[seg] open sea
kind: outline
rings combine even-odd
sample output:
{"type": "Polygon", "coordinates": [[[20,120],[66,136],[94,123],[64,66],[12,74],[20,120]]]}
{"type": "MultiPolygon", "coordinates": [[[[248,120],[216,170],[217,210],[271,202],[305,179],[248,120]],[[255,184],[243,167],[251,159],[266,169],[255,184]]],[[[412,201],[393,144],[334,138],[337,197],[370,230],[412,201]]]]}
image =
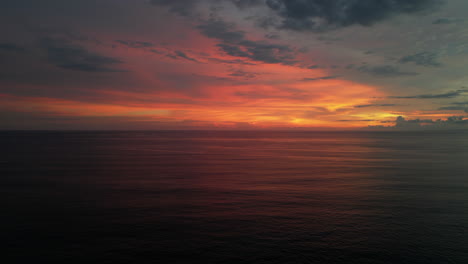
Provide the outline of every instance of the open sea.
{"type": "Polygon", "coordinates": [[[212,131],[84,132],[12,132],[0,132],[0,222],[3,263],[224,263],[373,263],[421,264],[440,263],[468,263],[468,131],[358,132],[212,131]]]}

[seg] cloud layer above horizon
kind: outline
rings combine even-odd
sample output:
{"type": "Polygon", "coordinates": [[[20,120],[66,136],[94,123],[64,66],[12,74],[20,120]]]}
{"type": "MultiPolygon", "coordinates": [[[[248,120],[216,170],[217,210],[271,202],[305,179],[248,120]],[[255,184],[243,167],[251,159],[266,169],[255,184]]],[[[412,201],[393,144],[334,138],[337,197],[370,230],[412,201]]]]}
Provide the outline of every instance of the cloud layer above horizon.
{"type": "Polygon", "coordinates": [[[134,0],[93,0],[71,1],[47,0],[41,1],[20,0],[0,2],[0,129],[211,129],[218,128],[241,129],[276,128],[347,128],[394,123],[399,115],[411,120],[435,120],[468,115],[468,77],[465,73],[468,67],[468,32],[464,15],[468,9],[468,2],[461,0],[328,0],[134,0]]]}

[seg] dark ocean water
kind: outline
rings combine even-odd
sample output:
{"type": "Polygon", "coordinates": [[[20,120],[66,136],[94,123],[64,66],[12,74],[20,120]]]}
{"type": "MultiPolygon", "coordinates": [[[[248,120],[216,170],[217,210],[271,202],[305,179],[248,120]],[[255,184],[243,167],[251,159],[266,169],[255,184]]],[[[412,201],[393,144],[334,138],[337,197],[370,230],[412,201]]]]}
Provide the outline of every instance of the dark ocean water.
{"type": "Polygon", "coordinates": [[[0,170],[2,259],[10,259],[6,263],[335,263],[468,263],[468,135],[466,131],[441,132],[322,132],[167,131],[163,132],[0,132],[0,170]]]}

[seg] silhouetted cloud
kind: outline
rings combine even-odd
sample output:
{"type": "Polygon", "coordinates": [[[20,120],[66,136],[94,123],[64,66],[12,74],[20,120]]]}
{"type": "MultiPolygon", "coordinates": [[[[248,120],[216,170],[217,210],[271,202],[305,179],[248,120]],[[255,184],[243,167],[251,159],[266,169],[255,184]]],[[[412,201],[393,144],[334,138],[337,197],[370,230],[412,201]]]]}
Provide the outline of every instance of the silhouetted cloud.
{"type": "Polygon", "coordinates": [[[357,120],[347,119],[345,120],[336,120],[339,122],[372,122],[376,120],[371,119],[357,120]]]}
{"type": "Polygon", "coordinates": [[[228,43],[236,43],[241,41],[245,39],[245,31],[235,30],[234,28],[234,24],[228,23],[224,21],[217,19],[212,19],[198,26],[202,34],[210,38],[218,39],[228,43]]]}
{"type": "Polygon", "coordinates": [[[214,58],[211,57],[206,59],[210,61],[211,62],[218,63],[229,64],[233,64],[250,65],[256,65],[253,63],[251,63],[241,59],[235,59],[231,60],[215,58],[214,58]]]}
{"type": "Polygon", "coordinates": [[[280,36],[278,34],[270,33],[268,34],[267,35],[266,33],[265,38],[270,39],[280,39],[280,36]]]}
{"type": "Polygon", "coordinates": [[[249,72],[241,70],[236,70],[229,74],[229,76],[236,77],[241,77],[246,79],[250,79],[254,78],[258,75],[257,73],[249,72]]]}
{"type": "Polygon", "coordinates": [[[310,78],[303,78],[302,81],[313,81],[326,80],[339,78],[339,76],[322,76],[324,77],[310,78]]]}
{"type": "Polygon", "coordinates": [[[445,107],[441,107],[437,110],[447,110],[451,111],[456,110],[464,111],[464,112],[468,113],[468,106],[449,106],[445,107]]]}
{"type": "Polygon", "coordinates": [[[440,67],[441,65],[442,64],[437,61],[437,54],[432,52],[421,52],[416,54],[410,55],[403,57],[398,61],[401,63],[413,63],[417,65],[428,67],[440,67]]]}
{"type": "Polygon", "coordinates": [[[417,75],[420,73],[412,72],[401,71],[398,67],[390,65],[382,65],[380,66],[362,66],[358,68],[359,71],[367,73],[375,76],[382,77],[394,77],[413,76],[417,75]]]}
{"type": "Polygon", "coordinates": [[[236,5],[236,6],[240,8],[244,8],[261,5],[262,4],[266,1],[262,0],[228,0],[230,1],[236,5]]]}
{"type": "Polygon", "coordinates": [[[199,0],[150,0],[150,4],[164,6],[168,7],[169,11],[183,16],[191,16],[195,6],[197,4],[201,1],[199,0]]]}
{"type": "Polygon", "coordinates": [[[277,25],[280,28],[302,31],[310,30],[315,31],[327,30],[335,28],[344,27],[356,24],[366,26],[370,26],[378,22],[399,14],[413,14],[431,10],[445,2],[445,0],[338,0],[240,0],[150,0],[150,4],[168,7],[168,11],[184,16],[192,16],[197,5],[202,2],[214,5],[224,2],[231,2],[240,9],[244,9],[263,5],[274,11],[277,17],[269,16],[261,16],[257,18],[259,25],[266,28],[277,25]],[[277,18],[281,18],[278,23],[277,18]]]}
{"type": "Polygon", "coordinates": [[[235,30],[233,24],[230,24],[218,19],[211,19],[198,27],[202,34],[208,37],[220,40],[222,42],[217,45],[222,51],[231,56],[248,58],[252,60],[267,63],[280,63],[290,65],[296,63],[294,49],[287,45],[283,45],[271,43],[264,41],[253,41],[246,38],[244,31],[235,30]]]}
{"type": "Polygon", "coordinates": [[[318,65],[312,65],[307,67],[309,69],[317,69],[321,67],[318,65]]]}
{"type": "Polygon", "coordinates": [[[137,41],[121,40],[116,40],[116,42],[132,48],[149,48],[157,46],[154,43],[141,41],[137,41]]]}
{"type": "Polygon", "coordinates": [[[178,59],[180,58],[191,61],[198,63],[201,63],[198,60],[189,56],[185,53],[182,51],[177,50],[172,54],[167,54],[166,56],[173,59],[178,59]]]}
{"type": "Polygon", "coordinates": [[[267,5],[284,19],[281,24],[282,28],[290,29],[299,31],[310,30],[321,30],[348,26],[356,24],[368,26],[398,14],[412,14],[428,10],[437,4],[443,2],[439,0],[325,0],[311,0],[307,1],[301,0],[266,0],[267,5]]]}
{"type": "MultiPolygon", "coordinates": [[[[468,128],[468,119],[463,119],[466,117],[460,116],[456,116],[448,117],[447,120],[443,120],[439,119],[440,120],[422,119],[416,119],[408,120],[401,116],[396,119],[394,128],[399,129],[419,129],[423,128],[426,129],[464,129],[468,128]]],[[[388,127],[391,128],[393,127],[388,127]]]]}
{"type": "Polygon", "coordinates": [[[461,89],[459,90],[450,92],[439,94],[425,94],[410,96],[390,96],[387,98],[400,99],[444,99],[457,97],[463,95],[464,93],[468,93],[468,89],[461,89]]]}
{"type": "Polygon", "coordinates": [[[365,105],[357,105],[353,107],[356,108],[360,108],[377,107],[388,107],[399,106],[396,104],[367,104],[365,105]]]}
{"type": "Polygon", "coordinates": [[[77,45],[74,45],[65,40],[61,39],[43,38],[40,45],[46,50],[49,63],[61,68],[71,70],[91,72],[122,72],[123,70],[110,67],[114,65],[124,63],[118,59],[97,54],[77,45]]]}
{"type": "Polygon", "coordinates": [[[464,105],[468,106],[468,101],[466,102],[454,102],[451,104],[456,105],[464,105]]]}

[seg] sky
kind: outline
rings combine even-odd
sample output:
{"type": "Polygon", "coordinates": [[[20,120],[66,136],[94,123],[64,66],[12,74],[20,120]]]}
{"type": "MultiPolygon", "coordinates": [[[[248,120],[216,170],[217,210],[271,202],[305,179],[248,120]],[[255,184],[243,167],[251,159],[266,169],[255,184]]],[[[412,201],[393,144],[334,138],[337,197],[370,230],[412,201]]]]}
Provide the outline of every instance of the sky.
{"type": "Polygon", "coordinates": [[[389,126],[449,124],[468,124],[468,29],[466,16],[468,1],[462,0],[77,0],[0,0],[0,129],[275,129],[346,129],[373,126],[389,126]]]}

